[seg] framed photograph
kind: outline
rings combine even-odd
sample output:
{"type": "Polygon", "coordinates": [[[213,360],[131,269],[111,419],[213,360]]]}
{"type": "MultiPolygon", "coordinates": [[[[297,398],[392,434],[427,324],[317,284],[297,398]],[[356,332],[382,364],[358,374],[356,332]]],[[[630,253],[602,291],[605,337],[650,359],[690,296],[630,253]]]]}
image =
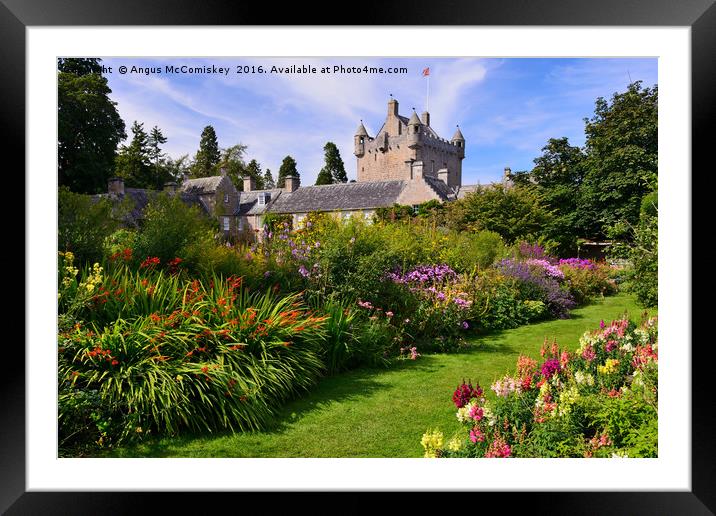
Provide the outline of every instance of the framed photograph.
{"type": "Polygon", "coordinates": [[[212,5],[204,9],[161,2],[145,5],[75,2],[71,5],[3,0],[0,10],[6,90],[1,106],[11,148],[24,148],[27,257],[26,361],[4,385],[1,507],[10,513],[130,511],[143,492],[382,491],[479,491],[495,499],[506,490],[527,506],[549,502],[554,512],[709,513],[715,510],[713,424],[705,349],[692,346],[691,255],[691,170],[706,165],[706,125],[714,118],[716,9],[711,2],[565,2],[382,6],[357,9],[353,19],[316,21],[294,7],[277,13],[261,6],[212,5]]]}

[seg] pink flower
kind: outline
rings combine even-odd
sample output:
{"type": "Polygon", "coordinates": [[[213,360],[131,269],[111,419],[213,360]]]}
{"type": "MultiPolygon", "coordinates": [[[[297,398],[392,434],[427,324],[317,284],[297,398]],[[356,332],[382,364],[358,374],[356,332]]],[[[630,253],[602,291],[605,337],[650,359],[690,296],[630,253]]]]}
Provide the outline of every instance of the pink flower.
{"type": "Polygon", "coordinates": [[[386,310],[385,315],[390,318],[391,317],[394,315],[392,311],[387,311],[386,310]]]}
{"type": "Polygon", "coordinates": [[[484,442],[485,437],[483,433],[481,432],[479,428],[475,427],[470,431],[469,438],[474,443],[480,442],[484,442]]]}

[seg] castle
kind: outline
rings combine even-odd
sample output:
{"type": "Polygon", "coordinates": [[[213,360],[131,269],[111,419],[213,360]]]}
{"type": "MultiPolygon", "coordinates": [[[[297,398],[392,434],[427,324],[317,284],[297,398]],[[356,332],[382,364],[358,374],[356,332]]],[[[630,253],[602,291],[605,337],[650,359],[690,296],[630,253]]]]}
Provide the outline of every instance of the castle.
{"type": "MultiPolygon", "coordinates": [[[[164,188],[171,195],[180,195],[185,202],[199,206],[207,215],[218,219],[220,227],[226,236],[255,235],[263,226],[264,216],[269,213],[283,214],[292,216],[294,228],[299,226],[309,212],[332,212],[339,218],[361,217],[370,222],[376,209],[399,204],[412,206],[416,209],[419,204],[432,200],[443,202],[453,201],[475,190],[479,185],[462,185],[462,161],[465,156],[466,141],[458,127],[450,140],[442,139],[430,125],[430,114],[424,111],[420,118],[414,110],[410,118],[399,115],[397,99],[390,98],[386,119],[375,137],[371,137],[361,121],[354,136],[354,151],[357,161],[357,182],[315,186],[300,186],[299,177],[285,177],[285,187],[257,191],[253,178],[244,178],[243,191],[239,192],[223,171],[219,176],[191,179],[185,178],[181,184],[169,183],[164,188]]],[[[156,192],[139,189],[124,188],[121,178],[111,178],[109,186],[108,196],[114,199],[130,196],[135,202],[133,217],[140,220],[145,206],[156,192]]],[[[509,185],[509,169],[505,168],[503,183],[509,185]]]]}

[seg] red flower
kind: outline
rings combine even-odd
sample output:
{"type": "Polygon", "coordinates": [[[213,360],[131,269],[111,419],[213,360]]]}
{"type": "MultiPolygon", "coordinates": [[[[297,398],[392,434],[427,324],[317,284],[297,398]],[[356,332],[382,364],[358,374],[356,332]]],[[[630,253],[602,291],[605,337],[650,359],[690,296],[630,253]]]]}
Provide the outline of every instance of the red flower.
{"type": "Polygon", "coordinates": [[[201,369],[203,373],[207,373],[208,372],[208,368],[207,366],[203,366],[205,367],[201,367],[203,368],[201,369]]]}
{"type": "Polygon", "coordinates": [[[118,365],[119,364],[118,360],[114,359],[113,361],[112,359],[111,365],[114,366],[118,365]]]}
{"type": "Polygon", "coordinates": [[[140,268],[147,268],[151,269],[159,265],[161,260],[157,257],[148,257],[140,264],[140,268]]]}

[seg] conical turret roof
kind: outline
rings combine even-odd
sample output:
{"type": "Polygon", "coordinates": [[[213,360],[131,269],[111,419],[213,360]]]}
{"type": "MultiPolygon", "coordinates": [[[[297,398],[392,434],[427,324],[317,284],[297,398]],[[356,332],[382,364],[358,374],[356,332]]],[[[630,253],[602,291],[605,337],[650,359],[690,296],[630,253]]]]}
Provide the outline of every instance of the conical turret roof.
{"type": "Polygon", "coordinates": [[[362,120],[356,131],[355,136],[368,136],[368,133],[362,122],[362,120]]]}
{"type": "Polygon", "coordinates": [[[466,140],[460,130],[459,126],[458,126],[452,138],[453,141],[457,140],[464,141],[466,140]]]}
{"type": "Polygon", "coordinates": [[[414,110],[408,122],[408,125],[412,125],[416,124],[420,125],[422,123],[421,122],[416,112],[414,110]]]}

